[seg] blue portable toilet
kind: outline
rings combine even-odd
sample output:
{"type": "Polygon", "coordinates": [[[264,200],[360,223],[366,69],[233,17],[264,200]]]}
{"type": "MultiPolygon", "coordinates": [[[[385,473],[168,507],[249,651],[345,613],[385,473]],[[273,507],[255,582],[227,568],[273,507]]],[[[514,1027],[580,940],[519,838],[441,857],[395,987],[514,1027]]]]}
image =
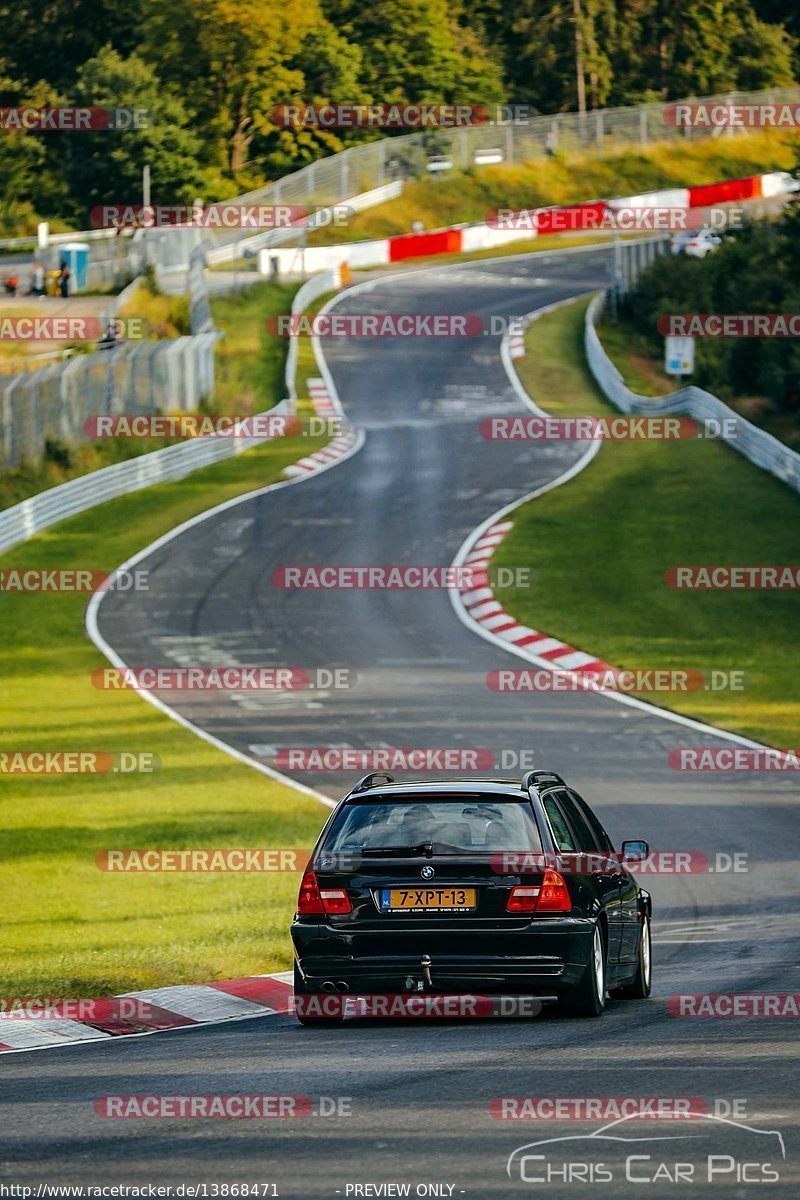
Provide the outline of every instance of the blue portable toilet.
{"type": "Polygon", "coordinates": [[[89,244],[80,242],[67,242],[58,246],[59,263],[65,259],[70,271],[70,293],[84,291],[87,285],[88,274],[89,244]]]}

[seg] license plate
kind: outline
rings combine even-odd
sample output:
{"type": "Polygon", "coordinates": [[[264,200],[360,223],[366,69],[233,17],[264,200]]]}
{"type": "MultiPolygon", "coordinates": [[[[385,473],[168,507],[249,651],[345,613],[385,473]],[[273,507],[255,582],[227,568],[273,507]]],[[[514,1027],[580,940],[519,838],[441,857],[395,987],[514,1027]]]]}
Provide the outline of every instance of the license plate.
{"type": "Polygon", "coordinates": [[[454,912],[465,912],[476,908],[476,889],[472,888],[412,887],[408,888],[384,889],[380,891],[380,908],[382,912],[420,912],[427,911],[454,912]]]}

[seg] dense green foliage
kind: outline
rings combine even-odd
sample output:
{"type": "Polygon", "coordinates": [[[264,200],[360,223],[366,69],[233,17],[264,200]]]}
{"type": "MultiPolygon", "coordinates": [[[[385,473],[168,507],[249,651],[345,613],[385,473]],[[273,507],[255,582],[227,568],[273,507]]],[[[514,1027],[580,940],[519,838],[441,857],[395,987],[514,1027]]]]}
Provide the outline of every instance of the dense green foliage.
{"type": "Polygon", "coordinates": [[[33,9],[0,1],[0,106],[86,103],[149,108],[154,119],[149,129],[122,134],[4,133],[0,136],[0,232],[32,230],[36,213],[86,223],[86,213],[97,202],[137,201],[143,162],[152,164],[154,194],[167,203],[235,194],[378,132],[281,128],[269,121],[272,108],[286,102],[521,103],[546,112],[792,83],[797,64],[799,20],[775,0],[679,0],[668,6],[657,0],[522,0],[509,11],[499,0],[385,0],[368,7],[355,0],[285,0],[281,5],[264,5],[261,0],[177,0],[168,6],[154,0],[135,0],[121,9],[103,0],[45,0],[33,9]]]}
{"type": "MultiPolygon", "coordinates": [[[[779,221],[757,223],[730,233],[716,252],[701,260],[677,256],[659,259],[642,274],[626,307],[627,318],[657,358],[663,355],[663,341],[656,328],[659,316],[674,313],[800,313],[800,213],[796,202],[779,221]]],[[[800,372],[800,347],[792,337],[726,338],[709,337],[696,339],[696,367],[691,381],[729,401],[737,397],[766,397],[774,413],[797,414],[792,376],[800,372]]]]}

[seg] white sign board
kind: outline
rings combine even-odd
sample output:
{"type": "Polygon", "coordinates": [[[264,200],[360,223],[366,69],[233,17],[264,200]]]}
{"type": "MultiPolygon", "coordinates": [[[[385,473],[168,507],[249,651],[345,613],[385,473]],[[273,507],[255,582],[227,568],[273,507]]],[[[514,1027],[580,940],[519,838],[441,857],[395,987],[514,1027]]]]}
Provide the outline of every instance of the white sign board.
{"type": "Polygon", "coordinates": [[[665,340],[665,370],[668,375],[689,375],[694,371],[695,353],[695,344],[693,338],[667,336],[665,340]]]}

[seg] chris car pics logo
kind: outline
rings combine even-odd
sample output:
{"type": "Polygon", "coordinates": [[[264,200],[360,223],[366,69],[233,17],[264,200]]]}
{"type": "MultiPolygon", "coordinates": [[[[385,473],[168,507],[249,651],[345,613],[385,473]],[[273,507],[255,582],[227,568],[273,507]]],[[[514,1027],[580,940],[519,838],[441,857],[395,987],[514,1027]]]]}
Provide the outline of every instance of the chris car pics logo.
{"type": "Polygon", "coordinates": [[[609,1122],[591,1133],[536,1140],[516,1148],[507,1159],[506,1172],[511,1179],[532,1187],[557,1184],[612,1184],[621,1195],[635,1196],[651,1185],[695,1187],[720,1183],[732,1189],[779,1182],[786,1155],[783,1135],[776,1129],[764,1129],[700,1111],[676,1117],[670,1114],[663,1119],[635,1114],[609,1122]]]}

